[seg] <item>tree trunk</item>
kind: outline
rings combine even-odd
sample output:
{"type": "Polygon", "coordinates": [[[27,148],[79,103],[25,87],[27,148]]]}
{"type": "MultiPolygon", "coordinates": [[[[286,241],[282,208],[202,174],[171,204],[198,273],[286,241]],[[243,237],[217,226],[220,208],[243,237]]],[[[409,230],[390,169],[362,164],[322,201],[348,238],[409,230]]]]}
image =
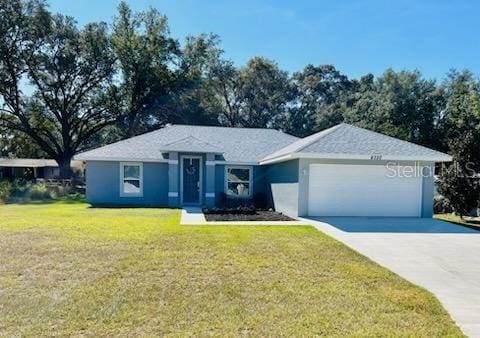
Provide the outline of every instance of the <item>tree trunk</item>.
{"type": "Polygon", "coordinates": [[[58,160],[57,158],[57,162],[59,166],[60,178],[63,179],[71,179],[73,174],[71,167],[71,162],[73,155],[63,154],[58,160]]]}

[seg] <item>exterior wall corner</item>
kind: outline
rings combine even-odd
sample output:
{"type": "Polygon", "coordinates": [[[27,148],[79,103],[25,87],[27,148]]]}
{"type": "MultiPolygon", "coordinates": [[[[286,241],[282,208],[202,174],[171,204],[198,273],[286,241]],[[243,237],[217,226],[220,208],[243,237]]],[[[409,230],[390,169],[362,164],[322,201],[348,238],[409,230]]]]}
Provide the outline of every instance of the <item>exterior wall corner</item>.
{"type": "Polygon", "coordinates": [[[430,163],[424,167],[422,173],[422,193],[421,218],[433,218],[433,211],[434,189],[434,177],[435,163],[430,163]]]}
{"type": "Polygon", "coordinates": [[[176,207],[180,206],[179,187],[179,163],[178,161],[179,157],[177,152],[169,152],[168,169],[168,207],[176,207]]]}

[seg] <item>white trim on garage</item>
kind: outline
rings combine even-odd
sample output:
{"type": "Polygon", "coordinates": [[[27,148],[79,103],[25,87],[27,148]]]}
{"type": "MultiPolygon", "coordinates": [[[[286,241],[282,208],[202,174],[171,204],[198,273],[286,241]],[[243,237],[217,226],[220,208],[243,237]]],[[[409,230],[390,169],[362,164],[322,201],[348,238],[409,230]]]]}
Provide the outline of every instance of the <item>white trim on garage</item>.
{"type": "Polygon", "coordinates": [[[380,154],[365,155],[353,154],[331,154],[327,153],[323,154],[319,153],[293,153],[291,154],[285,155],[270,159],[265,160],[258,162],[262,165],[272,164],[291,160],[296,159],[323,159],[346,160],[373,160],[396,161],[411,161],[434,162],[449,162],[453,159],[450,155],[444,156],[433,157],[429,156],[393,156],[391,155],[383,156],[380,154]]]}

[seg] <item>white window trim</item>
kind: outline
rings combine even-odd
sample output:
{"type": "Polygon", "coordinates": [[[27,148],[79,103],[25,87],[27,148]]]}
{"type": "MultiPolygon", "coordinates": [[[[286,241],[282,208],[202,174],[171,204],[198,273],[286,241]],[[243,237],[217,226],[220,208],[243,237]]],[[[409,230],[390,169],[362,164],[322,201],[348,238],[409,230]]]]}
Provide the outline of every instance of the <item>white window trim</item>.
{"type": "Polygon", "coordinates": [[[248,199],[252,198],[253,186],[253,166],[237,165],[225,165],[224,191],[225,193],[228,198],[241,199],[248,199]],[[249,171],[249,191],[248,195],[244,196],[235,195],[231,194],[228,193],[228,169],[248,169],[249,171]]]}
{"type": "Polygon", "coordinates": [[[120,162],[120,197],[143,197],[143,163],[141,162],[120,162]],[[140,192],[138,193],[128,193],[124,192],[123,187],[124,189],[124,167],[126,166],[139,166],[140,175],[139,179],[140,183],[140,192]]]}

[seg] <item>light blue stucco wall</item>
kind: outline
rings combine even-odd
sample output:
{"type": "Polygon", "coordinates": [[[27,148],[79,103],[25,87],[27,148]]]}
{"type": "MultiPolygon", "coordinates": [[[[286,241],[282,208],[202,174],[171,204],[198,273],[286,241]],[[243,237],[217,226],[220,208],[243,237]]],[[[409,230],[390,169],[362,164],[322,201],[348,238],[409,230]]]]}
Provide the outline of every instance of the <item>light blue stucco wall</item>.
{"type": "MultiPolygon", "coordinates": [[[[269,194],[268,185],[267,171],[267,167],[263,166],[253,166],[253,194],[263,193],[264,194],[269,194]]],[[[269,198],[269,196],[266,197],[269,198]]]]}
{"type": "Polygon", "coordinates": [[[168,174],[169,178],[168,182],[168,205],[171,207],[178,207],[180,204],[180,198],[178,181],[179,179],[179,171],[178,152],[170,152],[168,158],[169,158],[168,167],[168,174]]]}
{"type": "Polygon", "coordinates": [[[422,218],[431,218],[433,215],[433,205],[435,185],[434,180],[434,176],[435,164],[431,162],[429,163],[425,163],[424,174],[422,180],[422,218]]]}
{"type": "Polygon", "coordinates": [[[106,161],[87,161],[86,166],[86,197],[88,202],[94,205],[142,205],[163,206],[168,204],[168,163],[143,163],[143,197],[120,197],[120,162],[106,161]]]}
{"type": "Polygon", "coordinates": [[[205,204],[209,207],[214,206],[216,201],[215,188],[215,161],[214,163],[215,158],[215,154],[206,154],[205,177],[205,187],[204,191],[205,199],[205,204]]]}
{"type": "MultiPolygon", "coordinates": [[[[143,173],[144,177],[143,190],[143,197],[120,197],[120,162],[88,161],[86,169],[87,195],[87,201],[92,204],[133,205],[166,205],[177,206],[177,203],[172,203],[172,197],[169,204],[168,192],[180,191],[180,165],[163,163],[143,163],[143,173]]],[[[292,216],[303,216],[308,214],[308,181],[310,164],[316,163],[366,164],[373,165],[386,164],[386,161],[354,161],[300,159],[263,166],[253,166],[253,195],[260,193],[265,193],[267,200],[276,210],[292,216]]],[[[213,205],[213,200],[218,204],[221,194],[225,192],[225,165],[221,164],[207,166],[206,161],[213,161],[213,157],[203,154],[202,159],[203,174],[202,197],[202,204],[213,205]],[[213,192],[215,194],[210,203],[204,194],[213,192]]],[[[422,196],[421,217],[432,217],[434,185],[433,176],[423,176],[422,181],[422,196]]],[[[424,162],[419,164],[432,168],[434,163],[424,162]]],[[[413,165],[413,162],[396,162],[402,165],[413,165]]],[[[182,154],[178,154],[178,160],[182,154]]],[[[175,156],[170,160],[174,160],[175,156]]]]}
{"type": "Polygon", "coordinates": [[[265,165],[266,189],[267,193],[276,211],[282,212],[291,216],[298,216],[299,214],[299,164],[299,160],[292,160],[290,161],[282,162],[266,166],[265,165]]]}
{"type": "Polygon", "coordinates": [[[215,189],[214,187],[215,194],[215,198],[216,204],[219,204],[221,199],[221,194],[225,192],[225,165],[215,165],[215,189]]]}
{"type": "MultiPolygon", "coordinates": [[[[88,161],[86,169],[87,201],[92,204],[133,205],[167,205],[175,207],[180,205],[181,193],[181,167],[180,163],[182,156],[195,155],[199,154],[177,153],[170,153],[170,163],[143,163],[143,197],[120,197],[120,162],[108,161],[88,161]],[[178,192],[178,197],[168,197],[168,192],[178,192]]],[[[207,204],[211,206],[219,201],[220,193],[224,191],[225,183],[225,165],[207,165],[207,161],[213,162],[214,158],[205,153],[202,157],[202,186],[201,205],[207,204]],[[215,197],[207,197],[206,193],[213,193],[215,197]]],[[[259,166],[253,166],[253,194],[266,191],[266,185],[264,179],[264,168],[259,166]]]]}

